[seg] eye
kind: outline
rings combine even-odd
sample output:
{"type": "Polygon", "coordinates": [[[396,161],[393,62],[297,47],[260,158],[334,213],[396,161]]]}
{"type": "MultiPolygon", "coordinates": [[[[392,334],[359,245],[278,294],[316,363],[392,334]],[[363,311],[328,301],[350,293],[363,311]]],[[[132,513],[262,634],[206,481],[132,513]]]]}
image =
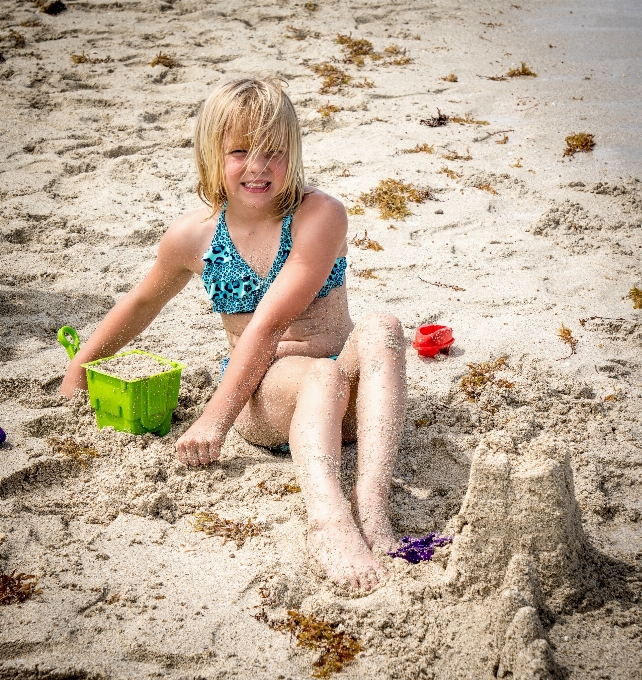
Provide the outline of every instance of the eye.
{"type": "Polygon", "coordinates": [[[235,149],[229,152],[232,155],[247,154],[247,151],[242,149],[235,149]]]}

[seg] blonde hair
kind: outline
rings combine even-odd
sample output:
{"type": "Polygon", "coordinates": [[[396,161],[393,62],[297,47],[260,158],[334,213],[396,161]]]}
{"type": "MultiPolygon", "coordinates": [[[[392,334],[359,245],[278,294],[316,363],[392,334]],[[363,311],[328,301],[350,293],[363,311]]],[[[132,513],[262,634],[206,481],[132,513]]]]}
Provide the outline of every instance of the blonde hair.
{"type": "Polygon", "coordinates": [[[300,129],[294,106],[283,90],[281,81],[275,78],[258,79],[246,78],[228,82],[216,88],[205,101],[200,111],[196,126],[194,147],[199,178],[197,189],[198,196],[212,209],[212,215],[221,208],[228,197],[224,171],[225,145],[231,140],[242,139],[248,150],[248,166],[262,150],[269,153],[282,148],[286,150],[288,162],[284,185],[276,197],[276,213],[281,217],[291,213],[300,205],[304,194],[304,177],[300,129]]]}

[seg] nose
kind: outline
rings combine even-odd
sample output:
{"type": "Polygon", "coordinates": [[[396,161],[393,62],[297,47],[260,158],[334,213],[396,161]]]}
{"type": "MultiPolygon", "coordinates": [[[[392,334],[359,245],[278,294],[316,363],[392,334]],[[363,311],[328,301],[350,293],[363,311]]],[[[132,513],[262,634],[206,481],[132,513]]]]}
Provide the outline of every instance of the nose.
{"type": "Polygon", "coordinates": [[[270,159],[265,153],[260,151],[252,158],[248,158],[248,162],[246,170],[247,174],[257,175],[261,174],[267,167],[269,163],[270,159]]]}

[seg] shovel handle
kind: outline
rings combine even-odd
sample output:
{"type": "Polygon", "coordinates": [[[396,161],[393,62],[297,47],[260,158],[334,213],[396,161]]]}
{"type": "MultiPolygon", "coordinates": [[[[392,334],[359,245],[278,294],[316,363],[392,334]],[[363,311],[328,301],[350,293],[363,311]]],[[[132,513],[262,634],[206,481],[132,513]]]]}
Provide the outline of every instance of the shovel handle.
{"type": "Polygon", "coordinates": [[[57,336],[59,343],[65,348],[70,359],[73,359],[80,348],[80,339],[75,329],[70,326],[64,326],[59,329],[57,336]]]}

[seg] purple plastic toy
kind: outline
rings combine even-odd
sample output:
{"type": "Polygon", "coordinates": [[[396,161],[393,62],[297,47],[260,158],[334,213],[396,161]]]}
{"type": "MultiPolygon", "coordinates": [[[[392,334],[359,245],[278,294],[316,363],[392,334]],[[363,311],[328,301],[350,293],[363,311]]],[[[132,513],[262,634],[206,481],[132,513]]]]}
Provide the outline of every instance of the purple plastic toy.
{"type": "Polygon", "coordinates": [[[389,556],[402,558],[413,564],[417,564],[421,561],[427,561],[431,559],[436,548],[453,542],[453,537],[441,536],[436,532],[428,535],[422,538],[413,538],[409,536],[403,537],[400,541],[400,547],[395,550],[388,553],[389,556]]]}
{"type": "Polygon", "coordinates": [[[2,428],[0,428],[0,445],[4,443],[6,440],[6,434],[2,428]]]}

